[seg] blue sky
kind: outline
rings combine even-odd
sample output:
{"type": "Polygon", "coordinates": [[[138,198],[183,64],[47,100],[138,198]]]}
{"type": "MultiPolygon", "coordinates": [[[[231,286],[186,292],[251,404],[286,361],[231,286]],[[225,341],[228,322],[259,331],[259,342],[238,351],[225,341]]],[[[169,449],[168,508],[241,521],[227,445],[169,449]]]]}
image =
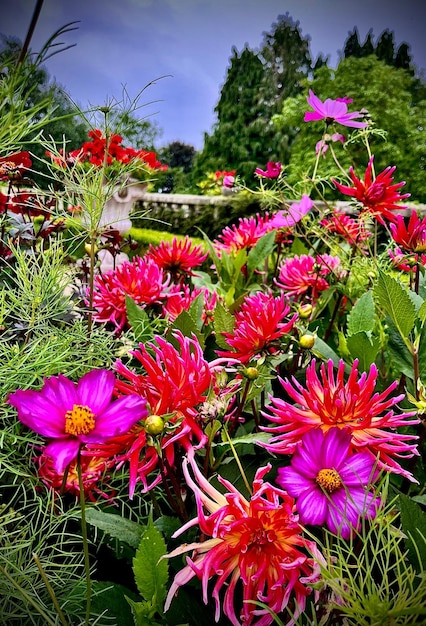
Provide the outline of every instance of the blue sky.
{"type": "MultiPolygon", "coordinates": [[[[349,31],[357,25],[362,42],[371,27],[376,38],[386,27],[394,31],[396,43],[409,42],[414,61],[418,67],[426,69],[426,0],[115,0],[45,0],[32,42],[32,49],[37,51],[54,31],[68,22],[79,20],[78,29],[60,38],[65,44],[77,44],[72,48],[52,58],[47,64],[47,69],[83,109],[89,105],[101,105],[113,98],[121,101],[124,85],[131,98],[152,81],[139,100],[144,106],[138,112],[139,116],[155,120],[163,132],[158,143],[162,145],[177,140],[193,145],[198,149],[202,147],[204,132],[210,132],[215,119],[214,111],[226,74],[233,45],[241,52],[246,42],[253,50],[261,46],[263,31],[269,31],[279,15],[287,12],[299,22],[303,34],[311,37],[311,53],[314,58],[321,52],[331,56],[331,66],[335,65],[349,31]]],[[[1,13],[0,32],[24,40],[36,0],[0,0],[1,13]]]]}

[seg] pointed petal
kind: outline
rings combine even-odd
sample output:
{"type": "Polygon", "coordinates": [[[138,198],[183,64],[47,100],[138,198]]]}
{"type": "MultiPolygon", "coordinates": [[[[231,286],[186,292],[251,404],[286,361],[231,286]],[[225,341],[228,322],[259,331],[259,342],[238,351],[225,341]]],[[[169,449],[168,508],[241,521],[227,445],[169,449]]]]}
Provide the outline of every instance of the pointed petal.
{"type": "Polygon", "coordinates": [[[321,490],[315,487],[311,490],[307,490],[300,495],[297,501],[297,509],[300,515],[300,520],[302,524],[306,524],[319,525],[323,524],[326,518],[328,503],[326,497],[322,494],[321,490]]]}
{"type": "Polygon", "coordinates": [[[17,409],[19,420],[26,426],[30,428],[35,432],[49,438],[64,437],[64,426],[65,422],[63,409],[56,404],[52,404],[51,400],[45,397],[42,392],[30,390],[18,390],[9,396],[9,403],[17,409]]]}
{"type": "Polygon", "coordinates": [[[283,468],[279,468],[276,480],[277,484],[287,491],[292,497],[298,497],[301,493],[307,489],[312,488],[313,484],[313,481],[300,474],[292,467],[287,467],[283,468]]]}
{"type": "Polygon", "coordinates": [[[89,442],[96,442],[127,432],[137,422],[147,416],[148,412],[146,408],[146,400],[140,396],[134,395],[129,395],[120,398],[111,403],[105,411],[96,417],[96,422],[95,429],[87,435],[81,437],[82,441],[89,442]]]}

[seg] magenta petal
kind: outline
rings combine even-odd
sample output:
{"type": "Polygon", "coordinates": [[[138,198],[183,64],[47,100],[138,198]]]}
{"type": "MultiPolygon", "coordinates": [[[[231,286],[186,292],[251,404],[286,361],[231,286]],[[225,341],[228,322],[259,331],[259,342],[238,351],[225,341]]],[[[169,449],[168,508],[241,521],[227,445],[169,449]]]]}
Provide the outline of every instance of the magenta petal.
{"type": "Polygon", "coordinates": [[[30,428],[35,432],[49,438],[64,437],[64,411],[43,396],[43,392],[28,390],[19,390],[9,395],[9,403],[17,409],[19,420],[26,426],[30,428]]]}
{"type": "Polygon", "coordinates": [[[307,478],[294,470],[293,466],[283,468],[279,468],[276,482],[293,497],[297,497],[304,491],[312,487],[313,483],[312,479],[307,478]]]}
{"type": "Polygon", "coordinates": [[[315,485],[311,490],[307,490],[302,493],[297,500],[296,507],[300,515],[300,520],[302,524],[307,524],[318,525],[323,524],[326,518],[328,506],[327,498],[322,493],[315,485]]]}
{"type": "Polygon", "coordinates": [[[94,430],[86,436],[82,436],[81,439],[87,442],[95,442],[127,432],[136,422],[146,417],[148,413],[146,407],[146,400],[136,395],[124,396],[112,402],[108,408],[101,414],[96,417],[96,425],[94,430]]]}
{"type": "Polygon", "coordinates": [[[318,121],[324,119],[325,116],[320,113],[316,112],[307,111],[304,115],[304,120],[305,122],[314,121],[318,121]]]}
{"type": "Polygon", "coordinates": [[[369,452],[364,452],[362,453],[355,453],[350,457],[344,467],[339,468],[339,473],[344,484],[349,487],[362,485],[367,486],[374,480],[375,476],[374,466],[375,460],[369,452]]]}
{"type": "Polygon", "coordinates": [[[73,408],[74,404],[78,404],[77,386],[69,379],[62,375],[58,375],[44,380],[44,385],[40,393],[54,406],[59,407],[62,415],[73,408]]]}
{"type": "Polygon", "coordinates": [[[79,440],[75,438],[69,438],[67,439],[53,441],[46,446],[45,451],[52,459],[54,464],[54,468],[57,473],[63,473],[68,464],[75,460],[77,457],[80,446],[81,445],[79,440]]]}
{"type": "Polygon", "coordinates": [[[322,449],[323,467],[334,468],[339,469],[342,464],[344,463],[347,458],[352,435],[348,432],[337,428],[332,428],[327,433],[324,439],[322,449]]]}
{"type": "Polygon", "coordinates": [[[102,413],[108,406],[111,401],[115,382],[115,377],[113,373],[106,370],[101,369],[89,371],[81,378],[78,384],[78,390],[79,403],[90,408],[95,415],[102,413]]]}

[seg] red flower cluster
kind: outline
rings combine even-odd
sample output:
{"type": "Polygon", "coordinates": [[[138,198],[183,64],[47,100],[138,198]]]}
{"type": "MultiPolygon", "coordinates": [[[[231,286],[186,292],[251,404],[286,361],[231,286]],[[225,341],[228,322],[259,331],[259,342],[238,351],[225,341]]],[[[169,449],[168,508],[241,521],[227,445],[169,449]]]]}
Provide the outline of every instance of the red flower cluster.
{"type": "Polygon", "coordinates": [[[29,153],[25,151],[13,154],[6,157],[0,157],[0,180],[21,180],[25,171],[32,167],[32,162],[29,153]]]}

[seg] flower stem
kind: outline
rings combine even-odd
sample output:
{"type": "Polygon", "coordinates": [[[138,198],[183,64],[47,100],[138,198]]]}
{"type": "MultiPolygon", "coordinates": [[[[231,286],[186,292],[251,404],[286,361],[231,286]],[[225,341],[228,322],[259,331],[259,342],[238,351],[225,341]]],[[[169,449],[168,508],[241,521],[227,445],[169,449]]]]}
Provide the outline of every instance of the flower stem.
{"type": "Polygon", "coordinates": [[[230,446],[232,452],[235,459],[243,480],[249,494],[252,495],[252,490],[245,473],[240,460],[231,439],[228,433],[226,426],[225,425],[223,431],[230,446]]]}
{"type": "Polygon", "coordinates": [[[82,533],[84,557],[86,584],[86,605],[85,626],[89,626],[91,605],[91,588],[90,565],[86,517],[84,489],[81,464],[81,451],[79,451],[76,464],[77,470],[79,487],[82,533]]]}
{"type": "Polygon", "coordinates": [[[61,624],[64,626],[69,626],[66,619],[59,604],[58,600],[52,587],[50,584],[40,560],[37,554],[33,552],[33,558],[36,564],[45,585],[54,605],[60,620],[61,624]]]}

